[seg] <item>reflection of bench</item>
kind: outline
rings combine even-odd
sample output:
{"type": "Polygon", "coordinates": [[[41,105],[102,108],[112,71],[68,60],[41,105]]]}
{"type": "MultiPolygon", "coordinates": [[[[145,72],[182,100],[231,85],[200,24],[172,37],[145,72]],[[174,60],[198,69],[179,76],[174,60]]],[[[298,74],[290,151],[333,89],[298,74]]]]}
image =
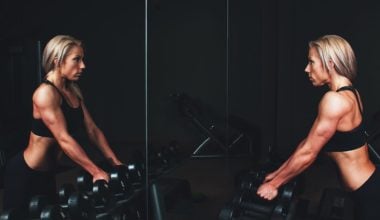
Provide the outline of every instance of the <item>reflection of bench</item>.
{"type": "Polygon", "coordinates": [[[222,123],[224,128],[219,127],[209,119],[204,119],[202,120],[200,107],[193,98],[184,93],[179,93],[172,95],[172,96],[177,104],[181,115],[189,119],[201,132],[205,137],[192,153],[191,158],[216,158],[230,156],[247,156],[252,154],[252,141],[249,135],[245,132],[231,125],[229,121],[222,123]]]}

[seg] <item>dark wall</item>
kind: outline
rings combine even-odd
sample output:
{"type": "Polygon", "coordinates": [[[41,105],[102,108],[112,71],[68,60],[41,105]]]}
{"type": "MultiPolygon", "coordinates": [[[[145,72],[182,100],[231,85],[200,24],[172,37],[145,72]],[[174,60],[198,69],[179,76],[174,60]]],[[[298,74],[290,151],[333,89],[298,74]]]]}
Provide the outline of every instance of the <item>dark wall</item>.
{"type": "Polygon", "coordinates": [[[207,136],[204,131],[195,125],[189,117],[184,117],[178,110],[178,106],[169,95],[177,93],[185,93],[194,99],[198,111],[197,118],[207,128],[214,124],[219,135],[224,137],[238,129],[242,128],[251,134],[256,148],[259,143],[261,102],[262,87],[261,82],[261,40],[262,9],[260,2],[256,1],[237,2],[233,1],[228,6],[226,1],[211,0],[207,1],[168,1],[157,1],[150,10],[149,31],[149,105],[150,119],[149,129],[151,141],[154,145],[166,144],[172,140],[177,140],[187,151],[195,150],[207,136]]]}
{"type": "Polygon", "coordinates": [[[226,102],[226,12],[226,3],[217,0],[203,1],[199,0],[193,1],[157,1],[150,10],[149,29],[149,74],[150,104],[149,108],[150,116],[150,135],[152,143],[167,143],[171,140],[176,140],[187,145],[198,145],[203,137],[201,132],[190,125],[188,121],[179,114],[177,105],[169,95],[183,92],[202,103],[202,113],[212,111],[214,117],[225,118],[226,102]]]}
{"type": "MultiPolygon", "coordinates": [[[[221,122],[221,128],[229,123],[229,114],[241,119],[258,134],[256,146],[267,151],[270,146],[283,154],[288,154],[307,133],[314,119],[318,102],[326,88],[313,88],[304,73],[308,41],[325,34],[338,34],[350,41],[357,55],[359,71],[355,84],[362,94],[365,107],[365,117],[369,119],[378,111],[380,103],[377,99],[379,77],[377,73],[378,66],[377,57],[379,33],[376,27],[380,19],[377,12],[380,6],[376,1],[326,1],[314,2],[297,0],[279,1],[227,1],[207,0],[187,1],[157,0],[149,1],[148,26],[148,121],[150,142],[160,144],[176,139],[191,148],[198,145],[203,135],[180,115],[169,94],[184,91],[199,101],[208,119],[221,122]]],[[[48,39],[57,34],[71,34],[85,41],[87,70],[80,82],[88,105],[95,119],[111,140],[115,142],[144,142],[145,127],[144,26],[144,2],[135,0],[127,3],[103,3],[88,1],[68,1],[56,8],[54,2],[46,1],[19,3],[12,1],[1,1],[0,13],[1,74],[7,83],[1,87],[1,101],[7,106],[13,106],[16,91],[25,94],[18,102],[30,110],[28,98],[36,83],[34,79],[36,66],[32,57],[38,40],[44,45],[48,39]],[[11,56],[18,57],[18,65],[31,67],[11,71],[10,62],[11,56]],[[17,86],[30,80],[31,84],[22,87],[23,92],[17,86]],[[17,55],[20,48],[27,52],[17,55]]],[[[1,109],[2,120],[10,119],[9,112],[17,115],[20,108],[1,109]]]]}

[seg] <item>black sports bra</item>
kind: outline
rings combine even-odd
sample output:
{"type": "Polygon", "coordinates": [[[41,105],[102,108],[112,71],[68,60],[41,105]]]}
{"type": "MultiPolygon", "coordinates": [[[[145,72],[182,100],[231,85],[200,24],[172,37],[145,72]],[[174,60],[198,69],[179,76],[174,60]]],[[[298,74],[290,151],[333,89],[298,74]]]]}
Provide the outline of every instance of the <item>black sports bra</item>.
{"type": "MultiPolygon", "coordinates": [[[[50,85],[57,89],[63,100],[61,105],[61,109],[65,117],[68,131],[70,134],[75,136],[80,130],[83,126],[84,117],[83,112],[81,105],[80,106],[76,108],[72,108],[67,102],[63,95],[57,87],[51,82],[47,80],[45,80],[41,83],[45,83],[50,85]]],[[[43,119],[38,119],[32,118],[32,122],[31,131],[35,134],[39,136],[46,137],[53,137],[53,134],[51,132],[42,120],[43,119]]]]}
{"type": "MultiPolygon", "coordinates": [[[[366,144],[366,140],[365,127],[363,121],[363,119],[359,126],[350,131],[340,132],[342,131],[336,131],[335,133],[324,147],[322,150],[326,152],[340,152],[352,150],[356,149],[366,144]]],[[[363,115],[363,113],[360,105],[359,98],[354,87],[350,86],[345,86],[338,89],[337,92],[341,91],[348,90],[352,91],[355,95],[356,99],[358,103],[361,114],[363,115]]]]}

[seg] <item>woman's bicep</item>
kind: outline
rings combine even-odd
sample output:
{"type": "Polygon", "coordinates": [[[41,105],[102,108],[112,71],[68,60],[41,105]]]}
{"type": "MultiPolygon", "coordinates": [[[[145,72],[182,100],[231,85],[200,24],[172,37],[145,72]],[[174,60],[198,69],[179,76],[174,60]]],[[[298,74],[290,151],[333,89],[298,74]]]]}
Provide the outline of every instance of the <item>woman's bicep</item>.
{"type": "Polygon", "coordinates": [[[34,110],[37,111],[39,116],[43,122],[56,138],[57,138],[62,135],[67,134],[66,121],[63,113],[60,107],[60,105],[55,99],[51,98],[46,98],[44,99],[38,99],[34,100],[34,110]]]}
{"type": "Polygon", "coordinates": [[[306,143],[313,148],[313,150],[319,151],[330,139],[333,136],[337,129],[338,124],[340,120],[344,114],[344,109],[336,105],[334,98],[330,98],[326,100],[322,100],[319,107],[318,114],[306,139],[306,143]]]}

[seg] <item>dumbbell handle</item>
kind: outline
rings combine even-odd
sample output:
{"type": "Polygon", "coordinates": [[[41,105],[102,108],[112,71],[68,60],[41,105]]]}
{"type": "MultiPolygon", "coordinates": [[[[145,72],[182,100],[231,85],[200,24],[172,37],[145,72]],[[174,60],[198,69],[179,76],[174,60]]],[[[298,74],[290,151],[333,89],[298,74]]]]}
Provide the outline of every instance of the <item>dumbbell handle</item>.
{"type": "Polygon", "coordinates": [[[235,220],[249,220],[247,219],[252,220],[252,219],[259,220],[266,220],[270,217],[269,216],[268,214],[259,213],[249,210],[245,210],[242,215],[238,218],[235,220]]]}
{"type": "MultiPolygon", "coordinates": [[[[295,182],[293,182],[285,185],[279,189],[277,198],[275,200],[288,201],[292,200],[295,189],[295,182]]],[[[258,186],[254,185],[256,184],[243,183],[242,186],[244,185],[243,189],[247,190],[255,194],[255,196],[257,196],[257,192],[258,186]]]]}
{"type": "Polygon", "coordinates": [[[248,210],[261,213],[268,215],[270,215],[273,209],[273,205],[268,206],[259,204],[252,203],[246,202],[242,202],[240,205],[241,208],[245,210],[248,210]]]}

